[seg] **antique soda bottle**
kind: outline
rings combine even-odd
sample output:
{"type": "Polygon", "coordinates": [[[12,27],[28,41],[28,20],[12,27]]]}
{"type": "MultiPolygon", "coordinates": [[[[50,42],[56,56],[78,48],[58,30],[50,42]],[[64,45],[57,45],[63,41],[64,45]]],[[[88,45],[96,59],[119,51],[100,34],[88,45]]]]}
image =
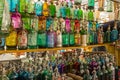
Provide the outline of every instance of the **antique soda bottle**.
{"type": "Polygon", "coordinates": [[[95,1],[96,0],[88,0],[88,8],[90,9],[94,9],[95,1]]]}
{"type": "Polygon", "coordinates": [[[10,36],[6,37],[6,48],[9,50],[15,50],[17,47],[17,32],[16,31],[12,31],[9,35],[10,36]]]}
{"type": "Polygon", "coordinates": [[[33,30],[38,31],[38,17],[36,16],[31,16],[30,19],[30,26],[31,30],[35,29],[33,30]]]}
{"type": "Polygon", "coordinates": [[[89,70],[87,68],[86,73],[85,75],[84,73],[83,80],[92,80],[92,76],[90,74],[89,70]]]}
{"type": "Polygon", "coordinates": [[[101,28],[101,26],[98,30],[98,43],[101,44],[103,43],[103,38],[101,28]]]}
{"type": "Polygon", "coordinates": [[[60,16],[60,3],[58,2],[56,2],[56,17],[59,18],[60,18],[61,14],[60,16]]]}
{"type": "Polygon", "coordinates": [[[92,10],[89,10],[88,15],[88,20],[90,21],[94,21],[94,14],[92,10]]]}
{"type": "Polygon", "coordinates": [[[31,29],[30,25],[31,27],[30,16],[28,15],[24,15],[26,16],[22,18],[23,28],[27,30],[30,30],[31,29]]]}
{"type": "Polygon", "coordinates": [[[74,13],[74,19],[78,19],[78,8],[79,7],[75,6],[74,13]]]}
{"type": "Polygon", "coordinates": [[[11,0],[11,2],[10,6],[11,4],[10,9],[11,12],[15,12],[16,10],[15,11],[16,7],[19,12],[20,8],[20,0],[11,0]]]}
{"type": "Polygon", "coordinates": [[[73,19],[71,19],[70,22],[70,27],[72,32],[74,32],[74,26],[75,24],[73,19]]]}
{"type": "Polygon", "coordinates": [[[80,30],[80,21],[76,19],[75,18],[75,22],[74,29],[75,31],[80,30]]]}
{"type": "Polygon", "coordinates": [[[49,7],[47,1],[48,0],[44,0],[46,1],[43,3],[43,16],[49,16],[49,7]]]}
{"type": "Polygon", "coordinates": [[[11,17],[13,29],[14,28],[16,29],[21,28],[21,14],[17,11],[13,13],[12,13],[11,17]]]}
{"type": "Polygon", "coordinates": [[[69,42],[70,46],[74,46],[75,42],[75,37],[74,32],[71,31],[70,34],[70,44],[69,42]]]}
{"type": "Polygon", "coordinates": [[[69,34],[70,30],[70,20],[68,19],[65,20],[66,28],[66,32],[68,32],[69,34]]]}
{"type": "Polygon", "coordinates": [[[99,6],[98,10],[101,11],[105,10],[103,9],[104,7],[104,0],[99,0],[98,2],[99,6]]]}
{"type": "Polygon", "coordinates": [[[112,12],[113,10],[113,6],[112,8],[113,4],[111,0],[107,0],[107,12],[112,12]]]}
{"type": "Polygon", "coordinates": [[[77,13],[78,17],[79,20],[83,19],[83,12],[81,8],[81,6],[79,6],[78,15],[77,13]]]}
{"type": "Polygon", "coordinates": [[[106,42],[109,42],[107,43],[111,42],[110,37],[111,39],[111,33],[110,26],[109,26],[107,31],[106,32],[106,42]]]}
{"type": "Polygon", "coordinates": [[[66,9],[66,17],[69,18],[71,17],[71,13],[70,8],[67,4],[66,9]]]}
{"type": "Polygon", "coordinates": [[[111,32],[111,41],[114,42],[118,39],[118,31],[116,27],[114,27],[114,28],[111,32]]]}
{"type": "Polygon", "coordinates": [[[31,0],[29,0],[27,6],[27,12],[31,14],[35,13],[35,11],[34,7],[35,1],[31,0]]]}
{"type": "Polygon", "coordinates": [[[53,48],[54,46],[54,32],[52,28],[50,28],[50,29],[47,33],[47,47],[49,48],[53,48]]]}
{"type": "Polygon", "coordinates": [[[40,30],[45,31],[46,31],[46,17],[42,16],[39,16],[38,19],[38,30],[42,31],[40,30]]]}
{"type": "Polygon", "coordinates": [[[57,47],[62,47],[62,34],[59,28],[58,29],[56,33],[57,33],[57,47]]]}
{"type": "Polygon", "coordinates": [[[42,8],[43,4],[41,0],[38,0],[35,4],[35,12],[37,16],[41,16],[42,14],[43,9],[42,8]]]}
{"type": "Polygon", "coordinates": [[[78,29],[77,32],[75,34],[75,45],[77,46],[81,45],[81,35],[78,29]]]}
{"type": "Polygon", "coordinates": [[[5,38],[1,36],[0,39],[0,50],[4,50],[5,42],[5,38]]]}
{"type": "Polygon", "coordinates": [[[28,32],[28,48],[31,49],[36,49],[37,47],[37,32],[34,30],[30,30],[32,31],[28,32]]]}
{"type": "Polygon", "coordinates": [[[20,12],[22,13],[26,11],[27,7],[26,8],[27,4],[27,1],[25,0],[20,0],[20,12]]]}
{"type": "Polygon", "coordinates": [[[62,34],[62,45],[63,47],[68,46],[69,46],[69,33],[68,33],[65,31],[63,31],[62,34]]]}
{"type": "MultiPolygon", "coordinates": [[[[46,20],[46,30],[49,30],[51,25],[53,25],[53,19],[50,17],[49,16],[46,20]]],[[[52,27],[53,29],[53,26],[52,27]]]]}
{"type": "Polygon", "coordinates": [[[43,30],[39,31],[38,30],[37,41],[38,48],[45,48],[46,46],[46,40],[47,34],[46,36],[46,31],[41,31],[43,30]]]}
{"type": "Polygon", "coordinates": [[[62,4],[60,8],[60,14],[62,18],[66,18],[66,9],[63,3],[62,4]]]}
{"type": "Polygon", "coordinates": [[[23,49],[27,49],[27,31],[25,30],[21,30],[18,34],[17,40],[18,38],[17,46],[18,44],[18,49],[22,50],[23,49]]]}
{"type": "Polygon", "coordinates": [[[3,15],[4,7],[4,1],[2,0],[0,2],[0,27],[2,24],[3,15]]]}
{"type": "Polygon", "coordinates": [[[89,38],[89,44],[94,44],[94,33],[92,28],[91,27],[89,38]]]}
{"type": "Polygon", "coordinates": [[[54,17],[56,12],[56,7],[52,1],[51,2],[50,6],[49,4],[50,16],[53,17],[54,17]]]}

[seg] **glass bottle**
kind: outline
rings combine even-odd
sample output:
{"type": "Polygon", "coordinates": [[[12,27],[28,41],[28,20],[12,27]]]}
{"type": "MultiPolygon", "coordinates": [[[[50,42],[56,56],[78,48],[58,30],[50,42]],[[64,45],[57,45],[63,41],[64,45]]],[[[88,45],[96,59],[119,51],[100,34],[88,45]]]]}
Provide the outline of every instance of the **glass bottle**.
{"type": "Polygon", "coordinates": [[[42,10],[43,12],[42,8],[43,4],[41,0],[38,0],[35,4],[35,12],[37,16],[41,16],[42,14],[42,10]]]}
{"type": "Polygon", "coordinates": [[[60,14],[62,18],[66,18],[66,8],[62,2],[60,9],[60,14]]]}
{"type": "Polygon", "coordinates": [[[112,12],[113,10],[113,4],[111,0],[107,0],[107,12],[112,12]]]}
{"type": "Polygon", "coordinates": [[[47,47],[49,48],[53,48],[54,46],[54,32],[52,28],[50,26],[50,29],[47,33],[47,47]]]}
{"type": "Polygon", "coordinates": [[[92,10],[91,10],[89,11],[88,12],[88,20],[90,21],[94,21],[94,14],[92,10]]]}
{"type": "Polygon", "coordinates": [[[16,31],[12,31],[9,35],[10,36],[6,37],[6,46],[8,50],[15,50],[17,47],[17,32],[16,31]]]}
{"type": "Polygon", "coordinates": [[[70,18],[71,14],[70,8],[67,4],[66,9],[66,17],[69,18],[70,18]]]}
{"type": "Polygon", "coordinates": [[[30,26],[31,30],[35,29],[33,30],[38,31],[38,17],[36,16],[31,16],[30,19],[30,26]]]}
{"type": "Polygon", "coordinates": [[[31,29],[30,24],[31,26],[30,17],[29,15],[24,15],[26,16],[22,18],[23,28],[27,30],[30,30],[31,29]]]}
{"type": "Polygon", "coordinates": [[[13,29],[14,28],[16,29],[21,28],[21,14],[17,11],[13,13],[12,13],[11,17],[13,29]]]}
{"type": "Polygon", "coordinates": [[[28,32],[28,48],[31,49],[36,49],[37,47],[37,32],[34,30],[30,30],[32,31],[28,32]]]}
{"type": "Polygon", "coordinates": [[[49,6],[47,2],[47,0],[45,0],[45,2],[43,4],[43,16],[49,16],[49,6]]]}
{"type": "Polygon", "coordinates": [[[57,34],[57,47],[62,47],[62,34],[59,28],[58,27],[57,34]]]}
{"type": "Polygon", "coordinates": [[[4,37],[0,37],[0,50],[4,50],[5,42],[5,38],[4,37]]]}
{"type": "Polygon", "coordinates": [[[41,30],[46,31],[46,17],[43,16],[39,16],[38,19],[38,30],[41,30]]]}
{"type": "Polygon", "coordinates": [[[25,12],[26,8],[26,0],[20,0],[20,11],[21,13],[25,12]]]}
{"type": "Polygon", "coordinates": [[[74,46],[75,42],[75,37],[74,32],[71,31],[70,34],[70,44],[69,42],[70,46],[74,46]]]}
{"type": "Polygon", "coordinates": [[[77,32],[75,34],[75,45],[77,46],[81,45],[81,35],[78,29],[77,32]]]}
{"type": "Polygon", "coordinates": [[[98,43],[101,44],[103,43],[103,37],[101,29],[101,26],[98,30],[98,43]]]}
{"type": "Polygon", "coordinates": [[[25,30],[21,30],[18,34],[17,40],[18,38],[17,46],[18,44],[18,49],[22,50],[23,49],[27,49],[27,31],[25,30]]]}
{"type": "Polygon", "coordinates": [[[56,7],[52,1],[51,2],[50,6],[49,4],[50,16],[53,17],[54,17],[56,12],[56,7]]]}
{"type": "Polygon", "coordinates": [[[108,42],[108,43],[112,41],[110,41],[111,33],[110,26],[109,26],[107,31],[106,32],[106,42],[108,42]]]}
{"type": "Polygon", "coordinates": [[[118,39],[118,31],[116,27],[116,25],[111,32],[111,41],[114,42],[118,39]]]}
{"type": "Polygon", "coordinates": [[[33,0],[29,0],[27,3],[27,12],[31,14],[33,14],[35,11],[34,7],[35,1],[33,0]]]}
{"type": "Polygon", "coordinates": [[[60,18],[60,6],[59,2],[56,2],[56,17],[59,18],[60,18]]]}
{"type": "Polygon", "coordinates": [[[16,10],[15,11],[16,7],[19,12],[20,8],[20,0],[11,0],[11,4],[10,9],[11,12],[15,12],[16,10]]]}
{"type": "Polygon", "coordinates": [[[70,20],[68,18],[65,20],[66,30],[69,34],[70,30],[70,20]]]}
{"type": "Polygon", "coordinates": [[[63,31],[62,34],[62,46],[64,47],[69,46],[69,33],[68,33],[65,31],[63,31]]]}
{"type": "Polygon", "coordinates": [[[40,30],[39,32],[38,30],[37,41],[38,48],[45,48],[46,46],[46,38],[47,34],[46,36],[46,31],[44,31],[40,30]]]}
{"type": "MultiPolygon", "coordinates": [[[[46,30],[49,30],[51,25],[53,25],[53,21],[54,22],[52,18],[50,17],[49,16],[46,20],[46,30]]],[[[53,29],[53,26],[52,27],[53,29]]]]}
{"type": "Polygon", "coordinates": [[[90,9],[94,9],[95,1],[96,0],[88,0],[88,8],[90,9]]]}
{"type": "Polygon", "coordinates": [[[78,15],[77,13],[78,17],[79,20],[83,19],[83,9],[82,11],[81,6],[79,6],[78,15]]]}

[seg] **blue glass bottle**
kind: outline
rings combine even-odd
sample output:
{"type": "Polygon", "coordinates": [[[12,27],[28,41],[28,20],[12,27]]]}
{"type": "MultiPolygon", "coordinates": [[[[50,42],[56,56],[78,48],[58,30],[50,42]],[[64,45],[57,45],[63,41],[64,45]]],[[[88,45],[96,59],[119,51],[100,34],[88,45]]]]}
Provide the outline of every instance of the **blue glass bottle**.
{"type": "Polygon", "coordinates": [[[43,4],[41,0],[38,0],[35,4],[35,11],[36,15],[41,16],[42,14],[42,8],[43,4]]]}
{"type": "Polygon", "coordinates": [[[17,8],[18,11],[20,11],[20,0],[11,0],[10,9],[11,12],[15,12],[17,8]]]}
{"type": "Polygon", "coordinates": [[[4,37],[0,37],[0,50],[4,50],[5,42],[5,38],[4,37]]]}
{"type": "Polygon", "coordinates": [[[114,42],[118,39],[118,31],[116,27],[114,27],[114,28],[111,32],[111,41],[114,42]]]}
{"type": "Polygon", "coordinates": [[[54,46],[54,32],[51,28],[47,33],[47,47],[49,48],[53,48],[54,46]]]}

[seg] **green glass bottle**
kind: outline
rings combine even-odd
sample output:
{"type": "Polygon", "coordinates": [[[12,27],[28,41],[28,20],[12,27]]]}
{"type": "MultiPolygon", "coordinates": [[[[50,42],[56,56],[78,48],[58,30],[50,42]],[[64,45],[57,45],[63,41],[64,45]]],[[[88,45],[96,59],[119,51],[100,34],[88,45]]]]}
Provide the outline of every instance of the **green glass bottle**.
{"type": "Polygon", "coordinates": [[[31,30],[30,32],[29,30],[28,37],[28,48],[31,49],[36,49],[37,47],[37,32],[35,30],[31,30]]]}
{"type": "Polygon", "coordinates": [[[46,32],[44,31],[38,31],[37,40],[38,49],[39,48],[45,48],[46,46],[46,32]]]}
{"type": "Polygon", "coordinates": [[[70,32],[70,46],[74,46],[75,42],[75,37],[74,32],[70,32]]]}
{"type": "Polygon", "coordinates": [[[62,36],[62,43],[63,47],[69,46],[69,33],[68,33],[65,31],[63,31],[62,36]]]}

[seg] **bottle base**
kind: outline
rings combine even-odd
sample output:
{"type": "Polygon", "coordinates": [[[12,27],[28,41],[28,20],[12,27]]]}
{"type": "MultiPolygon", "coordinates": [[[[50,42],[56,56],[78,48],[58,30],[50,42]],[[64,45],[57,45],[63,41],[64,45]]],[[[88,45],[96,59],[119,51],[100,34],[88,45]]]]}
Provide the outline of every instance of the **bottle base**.
{"type": "Polygon", "coordinates": [[[16,50],[17,49],[16,46],[6,46],[6,49],[9,50],[16,50]]]}

